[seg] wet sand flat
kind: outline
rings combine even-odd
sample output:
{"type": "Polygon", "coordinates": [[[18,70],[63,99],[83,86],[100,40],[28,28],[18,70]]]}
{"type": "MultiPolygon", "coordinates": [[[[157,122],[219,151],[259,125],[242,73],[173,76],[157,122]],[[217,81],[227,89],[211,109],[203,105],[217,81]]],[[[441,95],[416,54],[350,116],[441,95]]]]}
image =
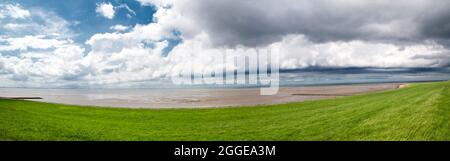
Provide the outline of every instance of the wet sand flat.
{"type": "Polygon", "coordinates": [[[0,93],[2,93],[2,97],[41,97],[42,99],[38,101],[67,104],[130,108],[190,108],[213,107],[240,106],[266,105],[322,99],[340,97],[370,92],[394,89],[401,87],[403,83],[384,83],[380,84],[337,85],[317,86],[295,87],[280,87],[278,94],[270,96],[263,96],[259,94],[260,88],[220,89],[99,89],[31,89],[9,88],[0,88],[0,93]]]}

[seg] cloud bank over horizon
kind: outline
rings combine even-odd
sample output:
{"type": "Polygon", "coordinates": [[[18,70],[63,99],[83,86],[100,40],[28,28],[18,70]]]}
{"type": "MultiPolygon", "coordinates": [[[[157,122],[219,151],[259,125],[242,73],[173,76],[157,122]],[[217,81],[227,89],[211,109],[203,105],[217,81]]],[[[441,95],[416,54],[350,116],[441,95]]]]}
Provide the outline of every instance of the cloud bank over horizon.
{"type": "Polygon", "coordinates": [[[222,50],[235,50],[276,47],[280,49],[280,69],[299,69],[313,67],[345,68],[351,67],[400,68],[432,67],[437,68],[448,68],[450,64],[450,18],[450,1],[440,0],[391,1],[329,0],[308,1],[288,0],[272,1],[268,0],[250,1],[231,0],[221,1],[198,0],[194,1],[180,0],[137,0],[138,6],[108,2],[95,3],[90,8],[96,21],[102,21],[112,24],[104,30],[90,34],[86,40],[78,40],[78,36],[88,31],[74,29],[84,17],[65,18],[53,11],[40,6],[26,7],[26,4],[0,2],[0,70],[0,86],[30,86],[34,87],[49,86],[90,86],[119,83],[155,80],[164,78],[179,70],[194,65],[199,68],[213,67],[217,65],[212,59],[212,55],[222,50]],[[155,8],[151,21],[147,23],[119,24],[112,23],[117,18],[130,19],[139,16],[138,11],[143,7],[155,8]]]}

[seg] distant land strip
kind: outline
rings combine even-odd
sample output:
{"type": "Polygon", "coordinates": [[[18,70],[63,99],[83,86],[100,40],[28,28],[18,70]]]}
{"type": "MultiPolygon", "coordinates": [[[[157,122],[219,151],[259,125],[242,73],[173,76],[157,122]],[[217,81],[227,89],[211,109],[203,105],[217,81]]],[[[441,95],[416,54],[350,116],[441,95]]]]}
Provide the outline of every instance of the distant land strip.
{"type": "Polygon", "coordinates": [[[43,99],[40,97],[0,97],[0,99],[14,99],[18,100],[31,99],[43,99]]]}

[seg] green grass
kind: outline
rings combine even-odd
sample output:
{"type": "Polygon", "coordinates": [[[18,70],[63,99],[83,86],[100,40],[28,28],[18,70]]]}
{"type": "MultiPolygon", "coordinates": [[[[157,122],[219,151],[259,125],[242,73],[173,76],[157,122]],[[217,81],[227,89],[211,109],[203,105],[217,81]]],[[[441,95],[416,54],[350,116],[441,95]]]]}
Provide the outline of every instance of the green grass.
{"type": "Polygon", "coordinates": [[[436,83],[424,83],[414,84],[406,88],[375,93],[334,99],[265,106],[230,108],[187,109],[159,109],[155,110],[141,109],[122,109],[87,107],[12,100],[0,100],[0,140],[450,140],[450,82],[438,82],[436,83]]]}

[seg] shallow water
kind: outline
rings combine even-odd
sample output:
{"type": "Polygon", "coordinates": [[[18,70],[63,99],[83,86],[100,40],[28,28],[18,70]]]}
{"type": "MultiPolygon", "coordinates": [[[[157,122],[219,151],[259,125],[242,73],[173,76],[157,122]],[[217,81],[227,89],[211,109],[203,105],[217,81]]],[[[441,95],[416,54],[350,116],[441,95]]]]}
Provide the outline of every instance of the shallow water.
{"type": "Polygon", "coordinates": [[[163,88],[158,88],[154,86],[150,86],[118,89],[110,88],[59,89],[17,88],[0,88],[0,97],[42,97],[43,99],[39,101],[69,104],[101,106],[139,108],[198,107],[240,106],[264,104],[273,104],[324,98],[335,97],[344,94],[354,94],[372,91],[391,89],[396,88],[400,82],[429,81],[446,80],[450,80],[450,74],[439,72],[425,72],[387,73],[381,72],[369,73],[313,72],[291,72],[280,74],[281,87],[277,95],[271,96],[263,96],[259,95],[259,88],[247,88],[240,86],[198,86],[194,87],[190,86],[171,86],[166,84],[163,88]],[[359,85],[347,85],[345,84],[361,84],[359,85]],[[330,95],[320,95],[322,94],[332,94],[330,95]],[[385,83],[387,82],[396,82],[394,83],[385,83]],[[307,95],[309,94],[318,94],[316,95],[307,95]]]}
{"type": "Polygon", "coordinates": [[[338,85],[327,86],[289,87],[281,87],[276,95],[266,96],[261,96],[259,88],[239,88],[215,89],[211,88],[205,89],[185,88],[187,89],[40,89],[18,88],[0,88],[0,93],[9,97],[25,97],[30,96],[44,98],[39,101],[68,104],[100,106],[116,107],[139,108],[147,108],[202,107],[244,106],[267,104],[274,104],[335,97],[380,90],[394,89],[398,87],[399,83],[385,83],[383,84],[338,85]]]}

